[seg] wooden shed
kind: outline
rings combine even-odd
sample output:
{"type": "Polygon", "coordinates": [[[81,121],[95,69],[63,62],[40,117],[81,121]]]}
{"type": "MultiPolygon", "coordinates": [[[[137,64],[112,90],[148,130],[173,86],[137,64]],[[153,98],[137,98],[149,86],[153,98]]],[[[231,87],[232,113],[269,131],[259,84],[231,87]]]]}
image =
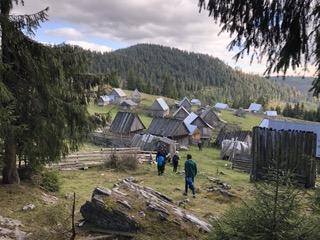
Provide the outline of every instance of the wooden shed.
{"type": "Polygon", "coordinates": [[[128,136],[133,135],[137,133],[141,133],[145,128],[144,124],[143,123],[137,114],[130,112],[125,112],[122,111],[118,112],[113,121],[110,127],[110,131],[114,134],[121,135],[126,135],[128,136]]]}
{"type": "Polygon", "coordinates": [[[209,107],[205,109],[200,113],[200,118],[202,119],[213,128],[218,126],[221,121],[217,114],[214,112],[213,108],[209,107]]]}
{"type": "Polygon", "coordinates": [[[123,100],[127,99],[127,96],[122,89],[118,88],[114,88],[109,95],[110,99],[111,97],[111,102],[118,104],[120,104],[123,100]]]}
{"type": "Polygon", "coordinates": [[[154,118],[151,123],[147,131],[150,134],[157,136],[166,137],[170,139],[176,140],[179,144],[186,146],[189,144],[189,131],[185,124],[183,120],[181,120],[170,118],[154,118]]]}
{"type": "Polygon", "coordinates": [[[131,97],[133,102],[139,103],[141,100],[142,94],[137,90],[139,89],[135,89],[132,93],[131,97]]]}
{"type": "Polygon", "coordinates": [[[168,115],[169,115],[169,111],[170,111],[169,107],[163,98],[157,98],[153,103],[150,110],[152,115],[152,116],[157,117],[164,117],[168,115]]]}

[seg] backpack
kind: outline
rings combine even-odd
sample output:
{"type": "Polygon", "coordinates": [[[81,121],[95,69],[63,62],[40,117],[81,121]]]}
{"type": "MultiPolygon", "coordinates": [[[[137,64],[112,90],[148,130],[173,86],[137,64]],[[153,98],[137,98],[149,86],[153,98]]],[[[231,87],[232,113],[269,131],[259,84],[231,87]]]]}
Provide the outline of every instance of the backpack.
{"type": "Polygon", "coordinates": [[[160,156],[157,157],[157,165],[159,166],[163,166],[165,162],[165,158],[164,157],[160,155],[160,156]]]}

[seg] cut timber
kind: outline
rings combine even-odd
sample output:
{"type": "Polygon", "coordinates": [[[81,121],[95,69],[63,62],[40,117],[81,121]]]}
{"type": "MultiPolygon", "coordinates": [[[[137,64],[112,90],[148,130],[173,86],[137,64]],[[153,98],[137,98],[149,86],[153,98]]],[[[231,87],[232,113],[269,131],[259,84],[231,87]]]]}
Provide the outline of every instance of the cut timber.
{"type": "MultiPolygon", "coordinates": [[[[168,197],[150,188],[141,186],[135,183],[132,177],[118,182],[113,189],[96,188],[93,192],[91,200],[86,202],[81,208],[80,211],[84,218],[87,224],[89,224],[105,231],[113,231],[129,233],[134,233],[144,228],[144,223],[149,222],[154,222],[159,219],[165,221],[165,224],[172,223],[177,224],[183,229],[188,229],[193,228],[195,233],[200,232],[210,232],[211,226],[209,223],[193,214],[179,207],[168,197]]],[[[160,220],[158,224],[162,224],[160,220]]]]}

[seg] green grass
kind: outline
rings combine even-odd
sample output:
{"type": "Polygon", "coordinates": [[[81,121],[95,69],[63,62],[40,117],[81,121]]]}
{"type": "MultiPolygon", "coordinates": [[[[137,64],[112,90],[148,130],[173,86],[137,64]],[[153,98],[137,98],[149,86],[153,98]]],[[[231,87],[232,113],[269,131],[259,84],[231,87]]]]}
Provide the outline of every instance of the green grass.
{"type": "Polygon", "coordinates": [[[246,114],[244,118],[235,116],[233,112],[229,111],[221,111],[221,118],[226,121],[226,122],[231,124],[235,124],[242,128],[244,130],[253,130],[251,129],[255,126],[258,126],[261,122],[263,118],[263,116],[249,113],[246,114]]]}

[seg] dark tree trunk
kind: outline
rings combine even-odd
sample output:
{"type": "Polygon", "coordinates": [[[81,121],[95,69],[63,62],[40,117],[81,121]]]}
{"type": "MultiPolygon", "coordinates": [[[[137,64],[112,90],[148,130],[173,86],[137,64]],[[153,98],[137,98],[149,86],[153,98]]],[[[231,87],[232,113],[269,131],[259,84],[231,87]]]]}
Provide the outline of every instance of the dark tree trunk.
{"type": "Polygon", "coordinates": [[[20,183],[20,180],[17,169],[16,156],[16,142],[14,137],[12,133],[8,134],[5,140],[5,146],[4,163],[4,167],[2,172],[3,180],[2,180],[4,184],[9,184],[20,183]]]}

